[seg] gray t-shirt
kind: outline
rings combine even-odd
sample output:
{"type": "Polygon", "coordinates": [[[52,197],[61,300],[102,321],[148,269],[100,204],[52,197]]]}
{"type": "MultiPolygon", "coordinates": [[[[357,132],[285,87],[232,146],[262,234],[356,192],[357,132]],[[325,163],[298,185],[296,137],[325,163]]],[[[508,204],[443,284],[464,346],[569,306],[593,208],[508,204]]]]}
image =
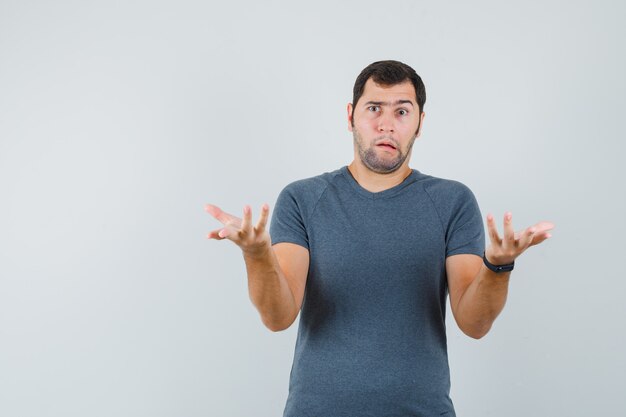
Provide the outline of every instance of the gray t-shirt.
{"type": "Polygon", "coordinates": [[[274,209],[270,229],[272,243],[291,242],[309,249],[310,262],[289,387],[289,394],[284,413],[284,417],[313,417],[456,416],[449,396],[450,384],[445,327],[447,288],[445,257],[457,254],[473,254],[482,256],[485,242],[482,218],[474,196],[468,188],[459,182],[432,177],[415,170],[400,184],[384,191],[373,193],[361,188],[345,165],[338,170],[291,183],[280,193],[274,209]]]}

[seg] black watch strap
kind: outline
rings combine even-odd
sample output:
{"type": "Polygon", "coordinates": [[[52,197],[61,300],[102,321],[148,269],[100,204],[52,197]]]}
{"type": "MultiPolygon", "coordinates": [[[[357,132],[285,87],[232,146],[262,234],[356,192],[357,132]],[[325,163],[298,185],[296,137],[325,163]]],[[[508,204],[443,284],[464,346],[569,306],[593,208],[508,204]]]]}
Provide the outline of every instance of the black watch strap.
{"type": "Polygon", "coordinates": [[[483,255],[483,259],[484,263],[487,267],[487,268],[496,273],[509,272],[513,270],[514,268],[514,262],[510,263],[511,264],[499,265],[495,265],[490,263],[487,259],[485,253],[483,255]]]}

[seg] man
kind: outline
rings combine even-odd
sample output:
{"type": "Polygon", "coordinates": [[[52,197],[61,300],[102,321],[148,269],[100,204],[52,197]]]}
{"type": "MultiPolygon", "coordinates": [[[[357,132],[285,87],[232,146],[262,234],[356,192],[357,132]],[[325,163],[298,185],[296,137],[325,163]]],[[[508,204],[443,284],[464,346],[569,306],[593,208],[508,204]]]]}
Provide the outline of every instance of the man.
{"type": "Polygon", "coordinates": [[[288,328],[301,313],[285,416],[455,416],[449,395],[450,384],[445,331],[445,305],[448,292],[453,316],[463,332],[476,339],[485,335],[504,306],[513,261],[529,247],[550,238],[551,223],[544,221],[515,234],[510,213],[504,215],[504,237],[499,236],[492,215],[486,216],[491,245],[485,250],[482,218],[472,192],[459,182],[431,177],[408,167],[413,143],[421,133],[424,117],[425,90],[421,79],[411,67],[396,61],[381,61],[366,67],[355,81],[353,101],[347,106],[348,128],[354,136],[354,159],[348,167],[290,184],[279,194],[269,232],[265,229],[270,209],[264,204],[258,222],[253,226],[250,206],[244,207],[242,220],[208,204],[206,210],[224,225],[208,234],[209,239],[229,239],[241,247],[246,264],[250,297],[266,326],[274,332],[288,328]]]}

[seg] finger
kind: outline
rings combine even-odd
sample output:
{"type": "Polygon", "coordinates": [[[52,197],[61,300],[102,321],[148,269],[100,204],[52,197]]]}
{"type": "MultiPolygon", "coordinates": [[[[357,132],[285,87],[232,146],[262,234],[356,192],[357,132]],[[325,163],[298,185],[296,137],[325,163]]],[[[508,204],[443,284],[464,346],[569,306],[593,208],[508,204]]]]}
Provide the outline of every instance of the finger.
{"type": "Polygon", "coordinates": [[[493,216],[490,212],[487,216],[487,221],[488,233],[491,241],[494,246],[500,246],[502,242],[496,228],[494,218],[493,216]]]}
{"type": "Polygon", "coordinates": [[[533,246],[539,244],[553,236],[551,234],[547,232],[542,232],[544,233],[536,233],[534,236],[532,241],[529,246],[533,246]]]}
{"type": "Polygon", "coordinates": [[[219,233],[222,229],[221,228],[212,231],[207,234],[207,239],[223,240],[224,238],[219,235],[219,233]]]}
{"type": "Polygon", "coordinates": [[[503,241],[505,244],[505,246],[513,246],[515,239],[515,232],[513,228],[512,221],[512,212],[506,212],[504,216],[504,237],[503,241]]]}
{"type": "Polygon", "coordinates": [[[552,236],[552,234],[548,232],[550,231],[556,226],[552,222],[544,221],[538,223],[533,226],[535,228],[536,232],[529,246],[533,246],[543,242],[552,236]]]}
{"type": "Polygon", "coordinates": [[[210,204],[205,204],[205,211],[206,211],[223,224],[230,222],[236,223],[236,222],[241,220],[237,217],[225,212],[218,207],[210,204]]]}
{"type": "Polygon", "coordinates": [[[269,215],[269,207],[267,203],[266,203],[262,205],[260,217],[255,228],[257,232],[258,233],[262,233],[265,229],[269,215]]]}
{"type": "Polygon", "coordinates": [[[542,221],[534,225],[537,231],[537,233],[543,233],[551,230],[554,229],[555,225],[551,222],[546,221],[542,221]]]}
{"type": "Polygon", "coordinates": [[[535,226],[531,226],[524,231],[519,234],[520,235],[519,240],[517,243],[519,248],[521,248],[524,250],[531,246],[534,237],[536,232],[535,226]]]}
{"type": "Polygon", "coordinates": [[[231,225],[227,225],[218,231],[218,236],[222,238],[227,238],[233,241],[238,241],[238,234],[239,228],[235,228],[235,227],[231,225]]]}
{"type": "Polygon", "coordinates": [[[245,205],[243,211],[243,219],[241,228],[241,232],[245,234],[249,234],[251,231],[251,226],[252,216],[251,209],[249,205],[245,205]]]}

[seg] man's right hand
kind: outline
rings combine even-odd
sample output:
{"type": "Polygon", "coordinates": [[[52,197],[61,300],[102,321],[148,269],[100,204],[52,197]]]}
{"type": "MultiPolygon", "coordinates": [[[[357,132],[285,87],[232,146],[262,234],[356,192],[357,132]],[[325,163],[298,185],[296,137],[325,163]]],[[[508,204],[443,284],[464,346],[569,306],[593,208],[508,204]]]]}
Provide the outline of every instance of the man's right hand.
{"type": "Polygon", "coordinates": [[[261,255],[271,248],[271,239],[266,227],[267,222],[269,215],[269,206],[265,203],[261,209],[261,214],[256,226],[252,227],[252,214],[250,206],[246,205],[243,210],[243,219],[237,217],[223,211],[215,205],[207,204],[204,209],[215,218],[222,223],[224,227],[211,231],[206,238],[219,240],[228,239],[232,241],[240,247],[245,255],[252,256],[261,255]]]}
{"type": "Polygon", "coordinates": [[[249,206],[244,207],[242,219],[222,211],[219,207],[207,204],[204,209],[222,223],[223,227],[210,232],[206,237],[217,240],[230,239],[243,250],[248,278],[248,287],[251,301],[258,310],[265,325],[274,332],[286,329],[294,322],[302,306],[309,266],[309,250],[301,245],[288,242],[280,242],[273,246],[266,226],[269,214],[269,206],[265,203],[261,209],[261,214],[256,226],[252,228],[252,214],[249,206]]]}

